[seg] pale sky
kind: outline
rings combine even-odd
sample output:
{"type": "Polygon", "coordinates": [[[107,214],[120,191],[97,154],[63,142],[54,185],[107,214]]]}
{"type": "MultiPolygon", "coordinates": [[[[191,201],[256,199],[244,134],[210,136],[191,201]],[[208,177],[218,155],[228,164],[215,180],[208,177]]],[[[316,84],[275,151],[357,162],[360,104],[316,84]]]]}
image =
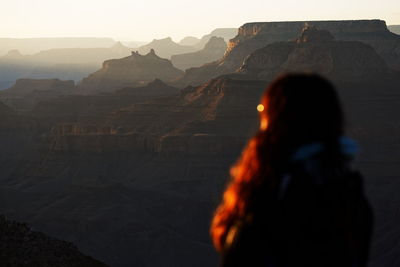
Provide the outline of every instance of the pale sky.
{"type": "Polygon", "coordinates": [[[321,20],[362,19],[384,19],[388,25],[395,24],[400,24],[400,0],[331,0],[327,1],[319,0],[278,0],[274,1],[260,0],[200,0],[196,1],[184,0],[145,0],[141,1],[129,0],[0,0],[0,37],[14,37],[18,38],[33,37],[109,37],[119,40],[149,41],[155,38],[158,39],[170,36],[176,41],[188,35],[200,37],[216,28],[227,27],[238,27],[247,22],[264,21],[321,20]]]}

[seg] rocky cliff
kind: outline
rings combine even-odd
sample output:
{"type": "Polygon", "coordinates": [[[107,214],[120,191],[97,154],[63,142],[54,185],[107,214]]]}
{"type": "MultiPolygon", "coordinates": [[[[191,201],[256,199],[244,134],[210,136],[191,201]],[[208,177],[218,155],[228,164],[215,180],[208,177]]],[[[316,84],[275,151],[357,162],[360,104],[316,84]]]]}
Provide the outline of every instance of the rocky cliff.
{"type": "Polygon", "coordinates": [[[227,45],[222,37],[211,37],[210,39],[203,49],[199,51],[191,53],[177,55],[173,55],[171,58],[173,65],[180,69],[184,70],[190,68],[195,67],[199,67],[207,63],[210,63],[219,59],[223,56],[226,50],[227,45]]]}
{"type": "Polygon", "coordinates": [[[355,20],[353,21],[319,21],[277,22],[271,22],[249,23],[245,24],[239,28],[237,36],[228,43],[228,48],[223,58],[215,63],[200,67],[187,70],[184,77],[180,79],[181,86],[189,84],[199,84],[222,74],[232,73],[242,65],[244,59],[254,51],[274,42],[284,42],[296,39],[304,26],[314,26],[321,30],[328,30],[334,37],[338,41],[359,41],[372,46],[376,51],[387,63],[389,68],[399,70],[400,54],[400,36],[392,33],[388,30],[384,21],[378,20],[355,20]]]}
{"type": "Polygon", "coordinates": [[[271,43],[271,40],[278,41],[287,41],[295,38],[298,33],[305,25],[314,26],[321,30],[327,30],[339,41],[360,41],[370,45],[376,50],[379,55],[383,57],[391,68],[399,69],[400,53],[399,54],[400,37],[390,32],[387,27],[385,21],[379,20],[353,20],[351,21],[320,21],[298,22],[286,22],[248,23],[239,28],[239,33],[228,45],[228,52],[233,51],[235,47],[239,47],[250,40],[260,42],[264,42],[264,44],[271,43]]]}
{"type": "Polygon", "coordinates": [[[82,93],[88,93],[111,92],[126,87],[133,87],[142,86],[156,79],[160,79],[166,82],[173,80],[182,75],[182,71],[174,67],[170,61],[157,56],[154,50],[151,50],[148,54],[142,55],[137,52],[132,52],[131,56],[120,59],[114,59],[105,61],[102,68],[94,73],[83,79],[81,83],[78,86],[78,90],[82,93]]]}
{"type": "Polygon", "coordinates": [[[328,30],[318,30],[316,27],[308,26],[302,29],[301,35],[296,40],[288,42],[278,42],[257,50],[247,57],[239,71],[239,73],[247,74],[257,79],[268,80],[272,79],[281,73],[288,72],[315,72],[336,80],[354,80],[359,81],[367,79],[381,77],[390,73],[384,61],[371,46],[361,42],[351,41],[335,41],[333,36],[328,30]]]}

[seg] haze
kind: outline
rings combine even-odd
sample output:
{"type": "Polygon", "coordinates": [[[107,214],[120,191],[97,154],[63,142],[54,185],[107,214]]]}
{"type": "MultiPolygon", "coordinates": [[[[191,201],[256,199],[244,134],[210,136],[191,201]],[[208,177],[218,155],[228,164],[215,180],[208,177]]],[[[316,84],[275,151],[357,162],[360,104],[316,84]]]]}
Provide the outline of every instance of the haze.
{"type": "Polygon", "coordinates": [[[400,5],[398,0],[375,1],[355,0],[320,1],[312,0],[301,1],[291,0],[274,1],[256,0],[250,0],[240,3],[230,0],[208,0],[198,1],[174,0],[165,1],[161,0],[134,1],[128,0],[84,0],[2,0],[0,6],[0,14],[1,20],[0,37],[13,37],[17,38],[36,37],[111,37],[118,40],[139,40],[144,41],[170,36],[177,40],[189,35],[194,36],[201,36],[218,27],[238,27],[247,22],[258,21],[311,20],[373,19],[377,18],[386,20],[387,24],[400,24],[400,5]]]}

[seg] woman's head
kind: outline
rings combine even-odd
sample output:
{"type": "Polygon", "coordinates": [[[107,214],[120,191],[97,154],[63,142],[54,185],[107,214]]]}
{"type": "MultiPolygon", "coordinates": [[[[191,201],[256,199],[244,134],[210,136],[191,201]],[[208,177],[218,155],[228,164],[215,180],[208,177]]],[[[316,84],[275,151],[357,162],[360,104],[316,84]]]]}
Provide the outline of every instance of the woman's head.
{"type": "Polygon", "coordinates": [[[318,75],[314,74],[286,74],[278,78],[273,82],[269,86],[262,97],[259,109],[260,117],[260,130],[267,130],[278,139],[289,138],[298,145],[309,142],[322,141],[326,141],[334,139],[343,134],[343,115],[339,99],[335,90],[330,82],[318,75]]]}
{"type": "Polygon", "coordinates": [[[222,249],[226,241],[229,230],[237,219],[243,219],[254,206],[256,201],[267,192],[271,195],[280,182],[280,175],[290,168],[290,158],[294,151],[301,145],[313,142],[323,142],[329,147],[337,146],[337,141],[343,133],[343,115],[339,99],[333,86],[325,79],[315,74],[286,74],[278,78],[269,85],[261,99],[261,103],[257,106],[260,116],[260,128],[258,132],[249,142],[238,161],[231,169],[231,181],[224,194],[222,203],[218,208],[212,222],[211,233],[215,246],[218,250],[222,249]]]}

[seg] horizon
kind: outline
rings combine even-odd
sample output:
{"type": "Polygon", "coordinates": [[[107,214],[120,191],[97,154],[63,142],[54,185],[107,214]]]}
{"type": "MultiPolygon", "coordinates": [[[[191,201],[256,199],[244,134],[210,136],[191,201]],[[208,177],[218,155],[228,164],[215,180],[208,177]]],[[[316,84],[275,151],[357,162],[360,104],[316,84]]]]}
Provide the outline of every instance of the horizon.
{"type": "MultiPolygon", "coordinates": [[[[205,35],[210,34],[213,30],[224,29],[234,28],[236,27],[219,27],[211,30],[210,31],[198,36],[191,35],[187,35],[179,39],[176,39],[168,35],[164,37],[145,40],[138,40],[134,39],[130,40],[124,39],[117,39],[110,36],[50,36],[28,37],[8,37],[0,36],[0,39],[86,39],[84,38],[91,39],[111,39],[116,42],[150,42],[156,40],[160,40],[170,38],[175,42],[180,42],[183,38],[188,37],[195,37],[200,39],[205,35]]],[[[400,26],[400,24],[389,24],[384,20],[377,18],[375,19],[354,19],[332,20],[303,20],[304,22],[308,22],[327,21],[325,22],[334,21],[367,21],[380,20],[385,22],[387,26],[400,26]]],[[[253,21],[247,22],[243,24],[236,28],[238,29],[242,26],[246,24],[259,23],[266,23],[289,22],[297,22],[300,20],[283,20],[281,21],[253,21]]]]}
{"type": "MultiPolygon", "coordinates": [[[[197,36],[191,35],[187,35],[179,39],[174,38],[168,35],[164,37],[145,40],[129,39],[117,39],[110,36],[50,36],[28,37],[8,37],[0,36],[0,39],[18,39],[22,40],[31,39],[86,39],[84,38],[91,39],[111,39],[116,42],[133,42],[144,43],[151,42],[155,40],[160,40],[170,38],[175,42],[179,42],[186,37],[195,37],[199,39],[215,30],[222,29],[234,28],[236,27],[218,27],[220,28],[215,28],[201,35],[197,36]]],[[[381,20],[385,22],[387,26],[400,26],[400,24],[389,24],[384,20],[378,18],[374,19],[359,19],[327,20],[303,20],[304,22],[329,21],[362,21],[381,20]]],[[[237,29],[246,24],[259,23],[265,23],[288,22],[297,22],[300,20],[283,20],[281,21],[255,21],[247,22],[237,27],[237,29]]]]}
{"type": "Polygon", "coordinates": [[[111,38],[117,41],[130,41],[143,42],[170,37],[177,42],[187,36],[193,36],[199,38],[217,28],[238,28],[245,23],[260,22],[289,21],[369,20],[374,19],[384,20],[387,25],[400,25],[400,6],[395,0],[386,0],[383,5],[382,2],[357,0],[352,2],[341,0],[331,3],[323,3],[313,0],[307,0],[300,3],[292,0],[285,0],[272,4],[266,1],[256,0],[247,1],[246,5],[254,8],[247,9],[226,0],[215,2],[208,0],[204,1],[194,9],[193,4],[180,0],[173,0],[168,2],[158,1],[139,2],[135,3],[125,0],[117,0],[112,2],[88,0],[82,3],[77,0],[63,1],[40,0],[34,1],[20,0],[14,1],[6,0],[1,6],[0,15],[5,26],[0,29],[0,38],[13,38],[17,39],[38,38],[111,38]],[[226,14],[231,14],[227,20],[226,14]]]}

